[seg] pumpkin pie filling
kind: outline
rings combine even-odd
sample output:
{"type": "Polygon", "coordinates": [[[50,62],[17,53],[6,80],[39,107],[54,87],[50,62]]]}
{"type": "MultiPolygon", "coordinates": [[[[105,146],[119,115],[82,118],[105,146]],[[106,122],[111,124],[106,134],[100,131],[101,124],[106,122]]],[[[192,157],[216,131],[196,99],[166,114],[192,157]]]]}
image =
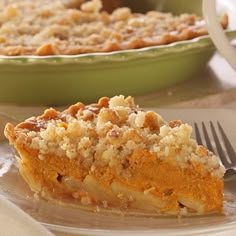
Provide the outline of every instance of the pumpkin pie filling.
{"type": "Polygon", "coordinates": [[[223,182],[224,168],[219,162],[216,156],[204,147],[197,144],[195,140],[191,138],[192,127],[177,120],[167,122],[158,114],[152,111],[145,111],[135,104],[132,97],[116,96],[112,98],[101,98],[97,104],[86,105],[78,103],[61,112],[51,108],[46,110],[43,115],[30,118],[14,127],[12,124],[8,123],[5,128],[5,135],[15,147],[19,154],[19,169],[22,176],[34,192],[46,199],[55,199],[60,200],[71,199],[75,200],[77,204],[104,207],[113,207],[119,209],[136,209],[146,212],[179,215],[183,213],[196,213],[200,214],[216,212],[222,212],[223,202],[223,182]]]}

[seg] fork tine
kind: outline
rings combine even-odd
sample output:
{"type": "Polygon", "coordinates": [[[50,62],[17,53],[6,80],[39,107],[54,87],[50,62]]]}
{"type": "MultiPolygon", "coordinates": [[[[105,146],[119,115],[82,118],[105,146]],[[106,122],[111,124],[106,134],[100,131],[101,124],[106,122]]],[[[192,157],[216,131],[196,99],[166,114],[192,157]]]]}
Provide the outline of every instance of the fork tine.
{"type": "Polygon", "coordinates": [[[227,167],[229,164],[229,163],[225,154],[222,148],[218,137],[216,131],[212,122],[211,120],[210,125],[212,133],[216,146],[218,153],[223,164],[224,165],[227,167]]]}
{"type": "Polygon", "coordinates": [[[223,140],[225,147],[231,162],[234,165],[236,165],[236,154],[231,144],[224,131],[222,127],[219,122],[218,120],[217,123],[217,124],[223,140]]]}
{"type": "Polygon", "coordinates": [[[212,146],[211,141],[210,139],[205,125],[203,121],[202,123],[202,127],[204,135],[206,141],[206,145],[209,150],[213,152],[214,152],[214,150],[212,146]]]}
{"type": "Polygon", "coordinates": [[[197,142],[199,145],[203,145],[201,137],[198,126],[197,127],[197,123],[194,123],[195,133],[196,138],[197,142]]]}

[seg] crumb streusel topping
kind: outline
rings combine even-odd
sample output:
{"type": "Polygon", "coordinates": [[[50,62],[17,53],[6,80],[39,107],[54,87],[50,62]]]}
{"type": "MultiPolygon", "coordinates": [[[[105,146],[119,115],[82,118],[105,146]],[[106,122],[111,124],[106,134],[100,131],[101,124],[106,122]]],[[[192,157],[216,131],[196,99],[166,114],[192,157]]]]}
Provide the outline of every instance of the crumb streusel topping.
{"type": "Polygon", "coordinates": [[[136,106],[132,97],[125,97],[120,95],[112,98],[104,98],[100,99],[98,104],[87,106],[81,103],[77,103],[63,112],[59,112],[51,108],[45,111],[43,115],[39,117],[33,117],[18,125],[16,131],[16,143],[24,144],[31,148],[39,151],[39,158],[43,160],[45,154],[51,153],[57,156],[65,156],[72,159],[78,157],[86,162],[87,166],[92,169],[94,162],[98,161],[105,166],[116,166],[117,161],[121,162],[125,164],[129,156],[136,150],[142,149],[154,154],[158,159],[170,161],[181,168],[187,168],[194,163],[198,163],[205,166],[206,170],[216,176],[221,178],[224,174],[224,167],[220,165],[217,157],[202,146],[198,145],[195,140],[191,138],[192,127],[177,120],[168,122],[164,120],[160,115],[152,111],[145,111],[136,106]]]}
{"type": "MultiPolygon", "coordinates": [[[[107,52],[120,50],[140,48],[150,46],[167,44],[172,42],[191,39],[202,35],[206,35],[207,32],[203,18],[192,14],[183,14],[179,16],[175,16],[169,13],[163,13],[155,11],[151,11],[144,14],[138,13],[132,13],[130,9],[126,7],[118,8],[110,14],[102,10],[102,5],[101,0],[93,0],[83,3],[79,9],[75,8],[71,8],[64,4],[62,0],[53,0],[49,1],[43,0],[5,0],[0,2],[0,55],[6,55],[10,56],[21,55],[71,55],[95,52],[107,52]]],[[[228,22],[227,16],[224,15],[221,19],[222,26],[226,29],[228,22]]]]}

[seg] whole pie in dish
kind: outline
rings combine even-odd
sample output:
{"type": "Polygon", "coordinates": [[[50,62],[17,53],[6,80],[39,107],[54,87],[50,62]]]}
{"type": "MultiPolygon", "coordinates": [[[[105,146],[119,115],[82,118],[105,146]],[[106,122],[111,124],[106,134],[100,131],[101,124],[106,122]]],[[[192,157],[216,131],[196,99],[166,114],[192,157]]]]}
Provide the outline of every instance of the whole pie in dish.
{"type": "Polygon", "coordinates": [[[41,116],[30,118],[14,127],[10,122],[5,126],[5,135],[18,151],[20,157],[18,159],[20,173],[33,191],[44,198],[62,201],[70,199],[79,205],[89,205],[106,208],[129,209],[136,209],[145,212],[176,215],[191,213],[203,214],[215,212],[222,213],[223,201],[223,177],[225,169],[219,162],[217,157],[204,147],[197,144],[195,140],[191,138],[192,129],[190,125],[183,123],[179,120],[165,121],[160,115],[153,111],[145,111],[135,104],[133,98],[120,95],[112,98],[101,98],[97,104],[86,105],[78,103],[61,112],[51,108],[46,110],[41,116]]]}
{"type": "MultiPolygon", "coordinates": [[[[192,14],[184,14],[176,16],[170,13],[163,13],[155,11],[150,11],[144,14],[131,12],[131,9],[127,7],[120,7],[109,13],[102,8],[102,1],[99,0],[84,1],[80,0],[15,0],[5,0],[0,2],[0,55],[12,56],[27,55],[47,56],[48,55],[74,55],[86,53],[101,52],[109,52],[130,49],[134,49],[158,45],[164,45],[169,43],[191,39],[200,36],[208,34],[203,18],[192,14]],[[79,3],[79,8],[74,7],[79,3]]],[[[219,18],[223,28],[227,28],[228,23],[228,19],[227,15],[223,15],[219,18]]],[[[115,5],[108,1],[103,1],[109,9],[115,5]]]]}

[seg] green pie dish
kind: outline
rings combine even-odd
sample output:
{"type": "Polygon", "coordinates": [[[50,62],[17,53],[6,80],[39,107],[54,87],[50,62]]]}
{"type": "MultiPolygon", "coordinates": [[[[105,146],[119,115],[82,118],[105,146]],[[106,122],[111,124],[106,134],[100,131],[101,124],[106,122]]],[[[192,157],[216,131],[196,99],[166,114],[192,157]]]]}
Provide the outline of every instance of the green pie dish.
{"type": "MultiPolygon", "coordinates": [[[[178,42],[163,46],[158,46],[132,50],[114,52],[110,53],[97,53],[72,56],[50,56],[44,57],[28,56],[14,57],[0,56],[0,103],[11,103],[25,105],[31,104],[52,105],[61,105],[70,104],[80,101],[87,103],[96,102],[100,97],[107,96],[112,96],[122,94],[135,96],[154,92],[174,85],[192,78],[197,74],[203,70],[209,60],[215,52],[215,48],[208,35],[191,40],[178,42]]],[[[235,31],[229,29],[228,33],[230,36],[235,35],[235,31]]],[[[159,1],[146,1],[152,4],[159,1]]]]}

